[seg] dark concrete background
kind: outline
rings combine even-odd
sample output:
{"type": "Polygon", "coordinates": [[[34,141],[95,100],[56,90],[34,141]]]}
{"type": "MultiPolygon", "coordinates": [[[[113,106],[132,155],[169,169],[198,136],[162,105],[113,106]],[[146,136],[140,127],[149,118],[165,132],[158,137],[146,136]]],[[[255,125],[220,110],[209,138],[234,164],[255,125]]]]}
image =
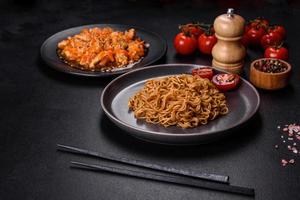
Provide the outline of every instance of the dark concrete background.
{"type": "MultiPolygon", "coordinates": [[[[265,200],[300,199],[299,189],[300,165],[300,158],[295,156],[296,164],[285,168],[280,166],[280,158],[291,157],[284,148],[274,151],[274,145],[279,143],[280,135],[277,130],[277,124],[299,123],[300,78],[299,31],[298,20],[300,16],[299,4],[295,1],[246,1],[242,3],[238,1],[184,1],[186,2],[168,0],[151,2],[145,1],[24,1],[0,1],[0,128],[0,200],[17,199],[154,199],[208,199],[251,199],[244,197],[223,193],[125,177],[106,173],[96,173],[69,169],[69,160],[79,160],[94,163],[104,162],[62,153],[56,151],[56,143],[63,143],[121,156],[182,168],[229,175],[232,184],[243,186],[254,187],[256,191],[256,199],[265,200]],[[225,12],[228,6],[234,6],[237,12],[247,19],[263,16],[271,20],[275,24],[283,24],[288,32],[287,42],[290,50],[290,62],[293,67],[293,75],[289,86],[283,90],[273,92],[259,91],[261,98],[261,106],[257,115],[247,125],[232,136],[210,144],[190,147],[173,147],[150,144],[131,137],[115,126],[104,116],[99,100],[101,91],[112,78],[98,79],[91,79],[71,76],[54,71],[44,64],[39,57],[39,49],[44,40],[56,32],[75,26],[98,23],[114,23],[140,26],[157,33],[166,38],[169,46],[167,55],[157,63],[190,63],[209,64],[212,58],[197,54],[184,58],[177,56],[172,46],[172,40],[177,31],[177,25],[192,21],[212,22],[216,16],[225,12]]],[[[248,80],[249,62],[262,56],[262,51],[250,49],[246,61],[244,77],[248,80]]]]}

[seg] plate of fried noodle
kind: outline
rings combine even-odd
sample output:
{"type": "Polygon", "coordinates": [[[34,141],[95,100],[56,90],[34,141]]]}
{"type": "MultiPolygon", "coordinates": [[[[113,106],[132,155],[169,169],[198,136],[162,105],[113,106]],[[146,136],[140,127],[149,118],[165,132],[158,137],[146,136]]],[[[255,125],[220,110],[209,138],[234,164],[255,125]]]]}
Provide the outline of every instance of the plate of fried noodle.
{"type": "MultiPolygon", "coordinates": [[[[162,65],[151,66],[143,69],[137,69],[120,76],[107,85],[103,91],[101,97],[101,104],[104,112],[112,122],[132,136],[145,140],[157,143],[179,145],[183,145],[203,143],[216,139],[232,132],[237,128],[244,124],[257,112],[260,102],[260,98],[258,93],[254,87],[247,81],[242,78],[239,87],[234,90],[225,92],[219,91],[210,80],[191,75],[192,70],[203,66],[188,64],[166,64],[162,65]]],[[[214,69],[214,73],[222,73],[219,71],[214,69]]]]}
{"type": "Polygon", "coordinates": [[[167,47],[166,41],[156,33],[146,30],[142,28],[128,25],[112,24],[96,24],[92,25],[85,25],[64,30],[53,35],[46,40],[41,47],[40,52],[42,58],[48,66],[56,70],[69,74],[92,77],[102,77],[123,74],[133,69],[143,67],[152,63],[160,59],[165,54],[167,47]]]}

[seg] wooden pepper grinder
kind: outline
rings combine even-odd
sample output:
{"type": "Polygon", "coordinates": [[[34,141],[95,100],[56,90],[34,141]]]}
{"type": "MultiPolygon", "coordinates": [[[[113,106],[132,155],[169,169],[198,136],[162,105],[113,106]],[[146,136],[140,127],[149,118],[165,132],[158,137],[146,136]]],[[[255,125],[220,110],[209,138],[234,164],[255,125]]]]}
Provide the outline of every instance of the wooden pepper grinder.
{"type": "Polygon", "coordinates": [[[245,47],[241,43],[241,39],[244,31],[245,21],[242,17],[234,13],[234,9],[229,8],[226,14],[221,15],[216,18],[214,22],[214,26],[215,34],[218,40],[218,41],[212,50],[212,54],[213,58],[212,65],[215,68],[220,69],[226,71],[230,73],[234,73],[238,74],[242,72],[242,70],[246,53],[245,47]]]}

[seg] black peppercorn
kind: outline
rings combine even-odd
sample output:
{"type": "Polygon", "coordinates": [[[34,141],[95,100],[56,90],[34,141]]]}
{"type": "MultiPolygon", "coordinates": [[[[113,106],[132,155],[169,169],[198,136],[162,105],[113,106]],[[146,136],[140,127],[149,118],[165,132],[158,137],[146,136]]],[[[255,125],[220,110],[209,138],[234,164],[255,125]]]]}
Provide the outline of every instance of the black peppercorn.
{"type": "Polygon", "coordinates": [[[284,63],[280,62],[280,60],[263,60],[260,62],[258,62],[254,64],[254,67],[260,71],[268,73],[278,73],[283,72],[288,69],[287,68],[284,63]]]}

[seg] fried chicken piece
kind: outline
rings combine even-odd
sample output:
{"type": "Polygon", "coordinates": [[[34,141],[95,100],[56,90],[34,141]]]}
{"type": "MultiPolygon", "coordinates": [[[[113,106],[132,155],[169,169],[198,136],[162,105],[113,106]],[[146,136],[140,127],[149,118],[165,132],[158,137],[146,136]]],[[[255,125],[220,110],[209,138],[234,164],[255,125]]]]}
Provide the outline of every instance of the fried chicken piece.
{"type": "Polygon", "coordinates": [[[109,27],[103,28],[99,28],[95,28],[87,29],[83,29],[80,33],[66,39],[58,43],[58,53],[61,58],[66,62],[70,64],[75,67],[79,67],[82,69],[95,71],[96,70],[110,69],[114,67],[122,67],[137,61],[143,57],[145,53],[145,43],[140,39],[136,37],[135,29],[130,29],[124,32],[119,31],[115,31],[109,27]]]}

